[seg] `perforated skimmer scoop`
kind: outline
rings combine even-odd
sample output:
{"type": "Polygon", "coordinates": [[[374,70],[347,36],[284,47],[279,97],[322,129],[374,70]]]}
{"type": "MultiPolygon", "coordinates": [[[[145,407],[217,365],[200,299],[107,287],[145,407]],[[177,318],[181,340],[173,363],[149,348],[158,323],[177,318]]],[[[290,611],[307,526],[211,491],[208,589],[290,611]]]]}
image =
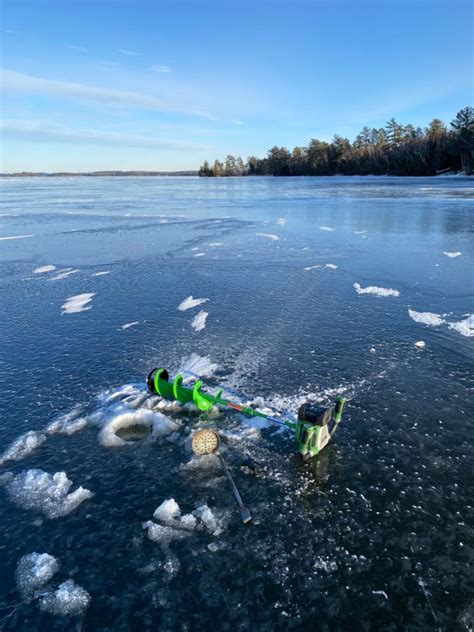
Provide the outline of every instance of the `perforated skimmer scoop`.
{"type": "Polygon", "coordinates": [[[220,439],[217,433],[209,429],[203,429],[197,431],[194,435],[192,441],[192,448],[194,453],[199,456],[210,454],[215,454],[219,459],[231,487],[239,508],[241,518],[244,524],[249,523],[252,519],[250,512],[245,506],[238,490],[224,460],[218,450],[220,445],[220,439]]]}

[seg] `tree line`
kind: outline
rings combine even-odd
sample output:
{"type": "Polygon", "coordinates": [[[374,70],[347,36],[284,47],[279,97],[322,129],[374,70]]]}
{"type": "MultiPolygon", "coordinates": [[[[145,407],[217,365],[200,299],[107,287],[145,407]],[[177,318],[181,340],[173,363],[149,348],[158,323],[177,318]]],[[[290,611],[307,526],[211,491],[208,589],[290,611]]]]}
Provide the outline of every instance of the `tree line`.
{"type": "Polygon", "coordinates": [[[474,166],[474,107],[465,107],[458,112],[449,127],[436,117],[425,129],[410,124],[402,125],[393,118],[382,128],[364,127],[352,143],[346,138],[337,135],[329,142],[312,139],[306,147],[296,147],[291,151],[284,147],[273,146],[264,158],[249,156],[245,164],[241,157],[227,156],[223,162],[216,159],[212,167],[206,160],[199,170],[199,176],[207,177],[268,175],[279,176],[374,175],[429,176],[452,171],[462,171],[467,174],[472,174],[474,166]]]}

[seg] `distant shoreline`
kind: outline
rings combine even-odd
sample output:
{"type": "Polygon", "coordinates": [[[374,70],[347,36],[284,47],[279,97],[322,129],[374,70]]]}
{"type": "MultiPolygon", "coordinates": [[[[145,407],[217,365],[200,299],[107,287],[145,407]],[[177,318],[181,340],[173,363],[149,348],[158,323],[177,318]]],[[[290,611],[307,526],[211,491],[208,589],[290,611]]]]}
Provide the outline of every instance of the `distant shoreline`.
{"type": "Polygon", "coordinates": [[[198,170],[170,171],[125,171],[111,170],[109,171],[77,172],[24,172],[0,173],[0,177],[83,177],[124,176],[148,176],[152,177],[169,176],[198,176],[198,170]]]}

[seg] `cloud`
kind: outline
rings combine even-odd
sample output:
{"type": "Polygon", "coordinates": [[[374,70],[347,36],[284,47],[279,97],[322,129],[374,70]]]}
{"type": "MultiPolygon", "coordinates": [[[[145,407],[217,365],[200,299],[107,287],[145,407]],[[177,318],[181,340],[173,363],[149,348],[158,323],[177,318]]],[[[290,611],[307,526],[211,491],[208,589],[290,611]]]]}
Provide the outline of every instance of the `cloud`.
{"type": "Polygon", "coordinates": [[[236,125],[242,125],[244,124],[242,120],[238,119],[232,119],[231,122],[236,125]]]}
{"type": "Polygon", "coordinates": [[[3,69],[1,79],[2,86],[4,94],[11,93],[11,94],[22,93],[54,97],[60,97],[78,100],[109,104],[115,106],[130,106],[140,109],[149,109],[159,111],[175,112],[215,120],[214,116],[204,111],[190,110],[183,108],[181,101],[177,102],[138,92],[118,90],[65,81],[52,80],[3,69]]]}
{"type": "Polygon", "coordinates": [[[176,141],[167,139],[127,134],[116,132],[104,132],[92,129],[84,130],[76,130],[63,126],[46,124],[41,121],[2,120],[0,124],[0,132],[3,138],[33,142],[46,142],[91,145],[132,147],[139,147],[165,150],[182,151],[190,151],[209,150],[211,146],[202,144],[176,141]]]}
{"type": "Polygon", "coordinates": [[[136,56],[139,54],[136,52],[131,50],[119,48],[116,51],[124,55],[131,56],[136,56]]]}
{"type": "Polygon", "coordinates": [[[85,53],[88,52],[88,48],[82,46],[72,45],[68,45],[68,48],[72,50],[85,53]]]}
{"type": "Polygon", "coordinates": [[[164,65],[156,65],[152,67],[151,70],[155,72],[165,73],[169,73],[173,72],[172,68],[170,66],[164,65]]]}

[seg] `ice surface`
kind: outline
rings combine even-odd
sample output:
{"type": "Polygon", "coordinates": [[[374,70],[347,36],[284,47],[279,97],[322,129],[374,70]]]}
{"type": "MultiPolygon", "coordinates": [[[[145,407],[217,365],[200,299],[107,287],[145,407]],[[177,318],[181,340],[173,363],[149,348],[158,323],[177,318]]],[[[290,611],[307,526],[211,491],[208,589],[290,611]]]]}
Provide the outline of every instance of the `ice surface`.
{"type": "Polygon", "coordinates": [[[151,430],[150,439],[153,439],[170,434],[179,428],[179,423],[158,412],[154,412],[146,409],[140,409],[127,412],[122,412],[108,420],[99,433],[98,438],[101,444],[107,447],[116,447],[128,444],[116,434],[118,430],[139,425],[149,427],[151,430]]]}
{"type": "Polygon", "coordinates": [[[34,431],[28,431],[17,438],[0,457],[0,465],[2,465],[10,460],[17,461],[21,460],[33,453],[34,451],[46,441],[47,437],[42,432],[34,431]]]}
{"type": "Polygon", "coordinates": [[[277,235],[268,233],[260,232],[256,233],[257,236],[264,237],[269,239],[275,241],[280,239],[277,235]]]}
{"type": "Polygon", "coordinates": [[[201,310],[194,318],[191,323],[191,327],[196,331],[200,331],[204,329],[206,326],[206,320],[208,316],[208,312],[201,310]]]}
{"type": "Polygon", "coordinates": [[[330,264],[326,264],[325,267],[330,269],[334,269],[334,270],[338,268],[338,266],[334,264],[328,263],[330,264]]]}
{"type": "Polygon", "coordinates": [[[32,234],[28,234],[28,235],[8,236],[0,237],[0,241],[14,240],[28,238],[34,237],[34,235],[32,234]]]}
{"type": "Polygon", "coordinates": [[[194,299],[191,295],[182,301],[178,307],[178,310],[183,311],[187,311],[185,310],[191,309],[208,301],[210,299],[206,298],[200,298],[194,299]]]}
{"type": "Polygon", "coordinates": [[[44,266],[38,267],[33,270],[34,275],[35,274],[38,274],[50,272],[55,270],[56,268],[56,266],[52,265],[46,265],[44,266]]]}
{"type": "Polygon", "coordinates": [[[443,318],[438,314],[430,312],[418,312],[409,308],[408,311],[409,316],[416,322],[432,326],[439,326],[445,322],[443,318]]]}
{"type": "Polygon", "coordinates": [[[135,321],[124,324],[120,328],[121,330],[125,330],[129,328],[139,324],[141,322],[139,321],[135,321]]]}
{"type": "Polygon", "coordinates": [[[61,271],[55,276],[48,279],[51,281],[60,280],[66,278],[71,275],[76,274],[81,270],[78,269],[69,269],[61,271]]]}
{"type": "Polygon", "coordinates": [[[179,506],[177,502],[171,497],[170,499],[163,501],[153,514],[153,517],[157,520],[165,522],[169,522],[180,516],[181,511],[179,506]]]}
{"type": "Polygon", "coordinates": [[[325,231],[330,232],[335,231],[335,228],[327,226],[321,226],[319,227],[321,231],[325,231]]]}
{"type": "Polygon", "coordinates": [[[385,288],[374,286],[369,286],[365,288],[362,288],[359,283],[354,283],[353,286],[356,290],[359,295],[366,294],[373,295],[379,297],[400,297],[400,292],[397,290],[389,288],[385,288]]]}
{"type": "Polygon", "coordinates": [[[9,497],[20,507],[40,512],[49,518],[55,518],[64,516],[70,513],[80,505],[85,500],[93,496],[91,491],[82,487],[69,494],[69,490],[72,485],[65,472],[57,472],[52,475],[40,469],[29,469],[21,472],[8,482],[6,486],[9,497]]]}
{"type": "Polygon", "coordinates": [[[54,591],[49,592],[40,599],[39,605],[41,609],[52,614],[67,616],[76,616],[82,614],[87,608],[90,602],[91,598],[88,592],[83,588],[77,584],[71,579],[69,579],[60,584],[58,588],[54,591]]]}
{"type": "Polygon", "coordinates": [[[15,575],[18,589],[24,599],[29,599],[33,597],[36,591],[47,583],[59,569],[59,564],[56,558],[46,553],[41,553],[33,552],[22,557],[18,562],[15,575]]]}
{"type": "Polygon", "coordinates": [[[456,322],[452,323],[448,323],[449,328],[457,331],[461,334],[468,337],[474,336],[474,314],[463,320],[456,322]]]}
{"type": "Polygon", "coordinates": [[[459,251],[451,252],[443,251],[443,254],[446,256],[450,258],[454,258],[462,255],[463,254],[459,251]]]}
{"type": "Polygon", "coordinates": [[[190,357],[185,359],[182,366],[181,371],[193,373],[198,376],[203,377],[209,377],[219,368],[218,364],[212,362],[209,356],[201,356],[195,353],[193,353],[190,357]]]}
{"type": "Polygon", "coordinates": [[[112,272],[108,271],[102,271],[95,273],[90,276],[96,277],[110,274],[112,272]]]}
{"type": "Polygon", "coordinates": [[[84,293],[82,294],[76,295],[68,298],[62,306],[63,314],[67,313],[68,314],[77,313],[89,310],[93,307],[90,305],[88,305],[92,300],[96,293],[84,293]]]}

